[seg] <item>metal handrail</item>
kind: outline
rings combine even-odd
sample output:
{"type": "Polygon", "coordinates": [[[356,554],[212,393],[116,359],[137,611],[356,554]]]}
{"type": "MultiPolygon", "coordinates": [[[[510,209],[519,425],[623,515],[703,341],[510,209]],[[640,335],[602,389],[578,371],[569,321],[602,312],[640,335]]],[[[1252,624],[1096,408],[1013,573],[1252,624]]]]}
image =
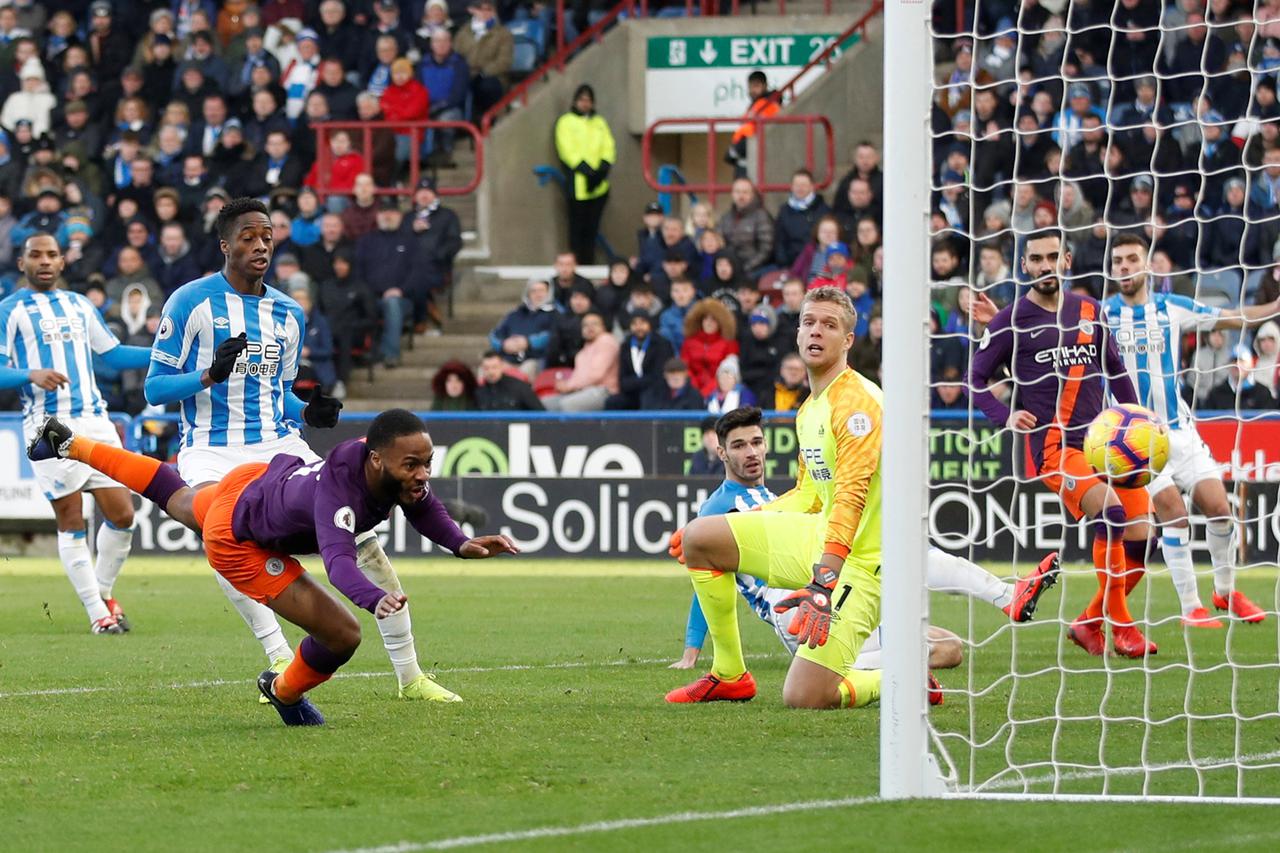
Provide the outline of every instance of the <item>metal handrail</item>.
{"type": "MultiPolygon", "coordinates": [[[[716,196],[730,192],[732,183],[719,183],[714,179],[720,159],[716,143],[717,126],[731,126],[735,129],[746,122],[755,126],[757,176],[763,177],[766,173],[766,144],[764,131],[767,126],[786,125],[804,125],[806,137],[806,151],[804,167],[814,174],[814,184],[817,189],[825,189],[834,181],[836,168],[833,125],[825,115],[803,115],[791,116],[775,115],[770,116],[722,117],[697,117],[661,119],[648,126],[642,138],[642,167],[644,180],[649,187],[659,193],[682,192],[699,192],[707,194],[709,201],[714,207],[716,196]],[[653,136],[659,128],[671,126],[705,126],[707,138],[707,183],[664,184],[653,174],[652,153],[653,136]],[[826,137],[825,172],[819,177],[816,171],[814,127],[821,127],[826,137]]],[[[771,183],[762,181],[756,185],[760,193],[789,191],[790,183],[771,183]]]]}
{"type": "Polygon", "coordinates": [[[471,181],[462,186],[442,186],[435,189],[439,196],[454,196],[467,195],[475,191],[482,179],[484,170],[483,139],[473,124],[462,121],[398,121],[377,120],[373,121],[324,121],[312,125],[317,135],[318,186],[314,187],[322,202],[327,195],[339,194],[330,183],[332,172],[332,157],[329,146],[329,135],[334,131],[341,130],[359,132],[364,146],[352,146],[356,150],[361,150],[372,175],[374,131],[388,130],[399,133],[409,132],[412,142],[409,157],[409,179],[407,187],[377,187],[376,192],[380,195],[412,195],[421,175],[421,143],[428,131],[449,129],[463,131],[472,137],[475,148],[475,172],[471,181]]]}
{"type": "Polygon", "coordinates": [[[795,89],[800,79],[819,64],[828,64],[833,57],[852,36],[865,30],[872,19],[883,12],[884,6],[883,0],[875,0],[870,9],[833,40],[825,49],[813,57],[786,83],[775,92],[780,104],[789,93],[791,99],[795,97],[795,89]]]}

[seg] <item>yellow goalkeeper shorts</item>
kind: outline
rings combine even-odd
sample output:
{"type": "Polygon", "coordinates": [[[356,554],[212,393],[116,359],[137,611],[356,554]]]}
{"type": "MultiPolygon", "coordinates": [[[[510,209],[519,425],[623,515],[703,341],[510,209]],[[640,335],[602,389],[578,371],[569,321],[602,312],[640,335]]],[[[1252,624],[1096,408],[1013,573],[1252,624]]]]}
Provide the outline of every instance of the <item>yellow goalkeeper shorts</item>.
{"type": "MultiPolygon", "coordinates": [[[[725,515],[739,551],[739,571],[763,579],[772,587],[799,590],[812,581],[812,566],[821,558],[825,544],[826,518],[819,514],[752,512],[725,515]]],[[[829,640],[819,648],[800,647],[797,656],[822,666],[844,677],[851,670],[861,647],[880,622],[880,568],[850,558],[843,566],[840,579],[833,593],[833,618],[829,640]]]]}

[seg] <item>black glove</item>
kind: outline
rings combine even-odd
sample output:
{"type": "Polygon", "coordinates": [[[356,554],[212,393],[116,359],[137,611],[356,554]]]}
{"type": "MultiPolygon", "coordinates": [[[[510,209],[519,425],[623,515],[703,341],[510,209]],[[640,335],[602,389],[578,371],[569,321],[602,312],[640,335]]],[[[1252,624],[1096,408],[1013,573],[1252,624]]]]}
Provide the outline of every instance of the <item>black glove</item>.
{"type": "Polygon", "coordinates": [[[213,361],[207,370],[209,377],[213,384],[225,382],[232,372],[235,363],[247,346],[247,335],[243,332],[236,336],[229,338],[218,345],[215,351],[213,361]]]}
{"type": "Polygon", "coordinates": [[[308,425],[317,428],[333,428],[338,423],[339,414],[343,407],[343,403],[336,398],[326,396],[317,388],[312,394],[309,402],[304,408],[302,414],[304,422],[308,425]]]}

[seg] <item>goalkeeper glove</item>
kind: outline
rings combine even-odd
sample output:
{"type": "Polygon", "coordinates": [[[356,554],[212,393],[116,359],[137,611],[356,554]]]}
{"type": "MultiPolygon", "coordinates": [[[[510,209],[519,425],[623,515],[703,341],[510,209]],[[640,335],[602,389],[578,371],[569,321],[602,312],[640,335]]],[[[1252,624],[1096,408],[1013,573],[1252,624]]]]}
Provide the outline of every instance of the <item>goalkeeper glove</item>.
{"type": "Polygon", "coordinates": [[[207,370],[210,379],[213,384],[224,382],[228,379],[239,356],[247,348],[247,334],[243,333],[227,339],[217,346],[212,363],[207,370]]]}
{"type": "Polygon", "coordinates": [[[829,636],[832,613],[831,594],[838,580],[838,573],[817,562],[813,568],[813,578],[810,584],[778,602],[774,607],[775,612],[781,613],[796,607],[798,611],[788,629],[789,633],[797,637],[800,644],[808,644],[810,648],[816,648],[825,644],[829,636]]]}
{"type": "Polygon", "coordinates": [[[682,564],[685,563],[683,548],[683,527],[673,533],[670,540],[668,551],[669,555],[682,564]]]}
{"type": "Polygon", "coordinates": [[[303,410],[302,414],[304,422],[311,427],[320,428],[331,428],[337,425],[343,403],[336,398],[326,396],[317,388],[313,393],[308,404],[303,410]]]}

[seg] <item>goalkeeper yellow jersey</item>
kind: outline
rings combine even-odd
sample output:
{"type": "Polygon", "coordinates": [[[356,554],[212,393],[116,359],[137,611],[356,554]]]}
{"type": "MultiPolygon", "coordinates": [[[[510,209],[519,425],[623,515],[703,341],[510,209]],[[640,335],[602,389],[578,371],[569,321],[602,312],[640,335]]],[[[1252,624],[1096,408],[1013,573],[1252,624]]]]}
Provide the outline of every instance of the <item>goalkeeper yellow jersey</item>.
{"type": "Polygon", "coordinates": [[[880,565],[881,553],[880,523],[881,495],[880,461],[882,444],[883,397],[880,387],[848,367],[821,394],[810,396],[797,412],[796,427],[799,450],[799,468],[795,487],[764,507],[765,511],[819,513],[826,517],[824,553],[833,553],[869,569],[880,565]]]}

